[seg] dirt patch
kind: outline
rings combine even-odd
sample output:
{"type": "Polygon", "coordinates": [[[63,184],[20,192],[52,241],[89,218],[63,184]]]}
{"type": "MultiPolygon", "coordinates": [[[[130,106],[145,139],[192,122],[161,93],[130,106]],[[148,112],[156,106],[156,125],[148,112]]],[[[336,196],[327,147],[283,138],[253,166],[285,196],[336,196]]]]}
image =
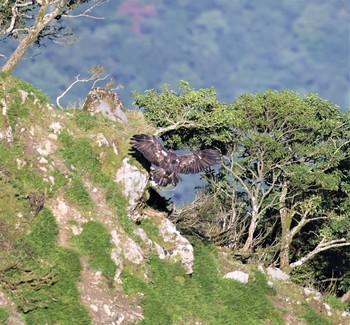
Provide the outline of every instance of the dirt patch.
{"type": "Polygon", "coordinates": [[[133,324],[143,319],[142,310],[138,305],[138,301],[137,297],[131,297],[126,295],[121,288],[109,288],[105,279],[100,272],[94,272],[88,267],[86,258],[81,259],[82,264],[81,281],[79,285],[82,301],[88,309],[93,320],[93,324],[118,325],[133,324]]]}
{"type": "Polygon", "coordinates": [[[53,213],[59,226],[59,245],[65,247],[70,247],[70,238],[73,234],[75,235],[79,234],[82,230],[81,224],[89,221],[79,213],[79,211],[61,197],[57,197],[46,204],[53,213]]]}
{"type": "Polygon", "coordinates": [[[24,325],[24,323],[21,319],[21,314],[18,312],[17,312],[15,308],[16,308],[15,304],[8,299],[3,292],[0,291],[0,308],[3,308],[8,312],[9,316],[9,317],[6,324],[9,325],[24,325]]]}

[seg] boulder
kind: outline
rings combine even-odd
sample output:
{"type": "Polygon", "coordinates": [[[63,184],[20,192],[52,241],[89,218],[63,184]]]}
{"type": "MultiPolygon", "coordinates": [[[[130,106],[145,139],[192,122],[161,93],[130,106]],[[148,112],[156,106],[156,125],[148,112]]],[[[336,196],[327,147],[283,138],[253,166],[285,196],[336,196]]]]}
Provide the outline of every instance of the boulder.
{"type": "Polygon", "coordinates": [[[286,281],[289,280],[289,275],[283,272],[281,269],[273,267],[268,267],[266,270],[267,274],[272,278],[270,279],[277,280],[282,280],[286,281]]]}
{"type": "Polygon", "coordinates": [[[246,273],[238,270],[236,271],[230,272],[224,275],[224,278],[228,279],[232,279],[238,281],[242,283],[248,283],[249,278],[249,274],[246,273]]]}
{"type": "Polygon", "coordinates": [[[146,188],[148,180],[148,176],[146,173],[142,173],[137,167],[132,165],[128,163],[128,158],[123,159],[123,165],[117,171],[114,178],[116,182],[122,183],[124,187],[124,196],[128,197],[129,203],[128,205],[129,215],[132,219],[135,219],[133,212],[140,202],[146,188]]]}
{"type": "Polygon", "coordinates": [[[85,111],[88,111],[93,114],[101,114],[105,117],[113,121],[125,124],[128,120],[126,115],[124,106],[118,94],[114,90],[107,86],[105,87],[96,87],[91,89],[86,99],[82,109],[85,111]]]}
{"type": "Polygon", "coordinates": [[[172,222],[166,218],[163,218],[159,226],[159,233],[163,238],[164,241],[170,243],[171,249],[169,249],[167,244],[167,253],[166,257],[170,259],[179,260],[185,269],[187,274],[192,274],[193,270],[194,258],[193,247],[187,239],[181,235],[172,222]]]}

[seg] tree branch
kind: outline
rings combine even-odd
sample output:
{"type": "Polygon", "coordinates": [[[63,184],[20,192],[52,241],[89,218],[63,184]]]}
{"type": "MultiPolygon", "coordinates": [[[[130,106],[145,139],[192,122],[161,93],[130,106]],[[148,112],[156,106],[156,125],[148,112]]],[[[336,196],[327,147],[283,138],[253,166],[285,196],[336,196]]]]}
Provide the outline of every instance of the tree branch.
{"type": "Polygon", "coordinates": [[[102,77],[97,76],[93,73],[91,77],[87,78],[79,79],[80,75],[75,76],[76,80],[72,83],[71,83],[67,89],[59,96],[56,98],[56,102],[57,106],[61,109],[63,109],[64,108],[60,105],[60,101],[68,92],[75,84],[80,83],[89,82],[94,80],[93,87],[94,87],[97,82],[100,81],[105,80],[109,75],[102,77]]]}
{"type": "Polygon", "coordinates": [[[102,20],[106,18],[104,17],[99,17],[90,15],[90,12],[96,8],[104,4],[109,2],[109,0],[100,0],[83,12],[79,14],[75,15],[68,15],[66,14],[62,15],[63,17],[68,18],[72,18],[85,17],[93,19],[102,20]]]}
{"type": "Polygon", "coordinates": [[[295,268],[302,265],[303,264],[307,261],[309,260],[319,253],[323,251],[328,250],[332,248],[347,246],[350,246],[350,242],[345,239],[346,238],[340,238],[342,239],[337,239],[329,241],[328,242],[323,240],[317,245],[315,249],[310,252],[306,255],[295,262],[290,264],[290,268],[295,268]]]}

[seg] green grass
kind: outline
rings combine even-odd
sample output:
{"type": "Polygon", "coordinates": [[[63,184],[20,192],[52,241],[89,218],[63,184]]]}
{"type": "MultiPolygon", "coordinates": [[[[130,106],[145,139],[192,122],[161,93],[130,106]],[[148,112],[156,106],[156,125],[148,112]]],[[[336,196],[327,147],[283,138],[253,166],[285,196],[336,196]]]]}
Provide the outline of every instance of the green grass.
{"type": "Polygon", "coordinates": [[[343,302],[338,298],[332,295],[328,294],[326,295],[325,296],[325,300],[331,307],[339,310],[342,311],[346,310],[346,309],[348,306],[348,304],[344,302],[343,302]]]}
{"type": "Polygon", "coordinates": [[[112,284],[114,276],[116,272],[116,266],[114,262],[111,258],[111,252],[112,248],[111,239],[110,235],[105,227],[100,223],[95,221],[91,221],[83,224],[83,232],[79,235],[72,238],[72,244],[78,251],[81,254],[89,257],[89,264],[93,269],[97,271],[101,271],[104,276],[109,280],[110,284],[112,284]]]}
{"type": "Polygon", "coordinates": [[[57,190],[65,185],[66,181],[62,173],[60,173],[56,168],[51,175],[55,178],[55,185],[53,185],[49,182],[45,182],[39,174],[35,170],[30,160],[26,159],[20,147],[9,147],[0,146],[0,161],[1,171],[5,174],[4,178],[11,179],[12,186],[17,189],[18,193],[23,196],[33,192],[45,192],[48,197],[52,197],[57,190]],[[23,168],[17,168],[17,158],[27,162],[23,168]]]}
{"type": "Polygon", "coordinates": [[[74,172],[91,177],[92,181],[105,189],[105,195],[107,203],[112,207],[116,207],[118,211],[118,220],[128,234],[132,234],[132,230],[136,227],[127,215],[127,210],[128,202],[123,193],[121,185],[106,175],[101,170],[101,166],[99,161],[95,155],[89,139],[85,138],[74,140],[72,136],[65,132],[61,132],[59,139],[62,145],[62,153],[67,165],[70,166],[74,166],[74,172]]]}
{"type": "Polygon", "coordinates": [[[55,219],[50,210],[44,208],[39,215],[35,217],[32,223],[31,231],[27,237],[27,242],[34,254],[43,257],[49,256],[52,253],[56,246],[59,232],[59,229],[55,219]]]}
{"type": "Polygon", "coordinates": [[[12,87],[9,90],[10,93],[15,93],[19,91],[17,90],[23,90],[29,93],[29,95],[33,94],[42,104],[45,104],[50,102],[50,100],[49,96],[43,93],[41,89],[35,87],[31,84],[23,80],[16,78],[12,77],[12,81],[11,83],[12,87]]]}
{"type": "Polygon", "coordinates": [[[149,238],[154,241],[159,241],[159,227],[150,219],[142,219],[141,224],[141,226],[144,230],[149,238]]]}
{"type": "Polygon", "coordinates": [[[79,281],[81,266],[79,256],[73,251],[63,248],[55,249],[55,253],[51,257],[56,275],[54,284],[46,288],[44,294],[46,305],[44,308],[37,308],[25,314],[26,321],[28,325],[51,324],[60,324],[64,325],[79,324],[86,325],[91,324],[91,320],[89,315],[80,301],[80,296],[77,287],[77,282],[79,281]]]}
{"type": "Polygon", "coordinates": [[[302,317],[306,320],[308,325],[331,325],[333,324],[324,317],[315,312],[309,305],[305,304],[304,303],[305,312],[303,316],[302,317]]]}
{"type": "Polygon", "coordinates": [[[7,319],[8,321],[9,316],[8,312],[5,309],[1,308],[0,309],[0,323],[1,325],[4,324],[4,325],[7,324],[7,319]]]}
{"type": "Polygon", "coordinates": [[[87,190],[85,188],[80,176],[76,175],[73,175],[71,185],[70,187],[66,189],[65,194],[66,197],[82,211],[87,211],[92,210],[92,209],[94,205],[87,190]]]}
{"type": "Polygon", "coordinates": [[[97,116],[93,115],[92,115],[88,112],[79,109],[75,109],[77,110],[74,110],[74,115],[75,121],[78,127],[84,131],[87,131],[92,129],[96,127],[96,123],[98,119],[97,116]]]}
{"type": "MultiPolygon", "coordinates": [[[[19,310],[23,312],[26,324],[40,325],[49,324],[60,324],[64,325],[77,324],[87,325],[92,323],[89,315],[80,301],[80,295],[77,286],[80,276],[81,266],[78,254],[72,250],[57,246],[58,228],[54,217],[48,209],[44,208],[33,220],[30,233],[25,237],[18,241],[16,249],[12,252],[13,259],[18,261],[14,266],[2,274],[5,283],[16,283],[15,289],[9,291],[19,310]]],[[[10,287],[5,285],[5,290],[10,287]]]]}
{"type": "Polygon", "coordinates": [[[161,324],[184,324],[199,320],[210,325],[239,324],[262,324],[269,319],[274,324],[283,324],[268,297],[271,292],[262,273],[256,272],[255,280],[246,285],[224,278],[217,270],[217,266],[211,252],[211,248],[196,242],[195,249],[195,269],[192,277],[185,274],[183,268],[178,264],[174,264],[161,260],[155,256],[151,256],[149,261],[151,277],[148,284],[129,272],[123,272],[122,277],[125,289],[128,293],[137,292],[144,292],[145,296],[142,304],[145,318],[140,324],[150,324],[154,325],[161,324]]]}
{"type": "Polygon", "coordinates": [[[19,119],[25,118],[29,116],[29,108],[27,105],[23,104],[21,98],[18,97],[14,99],[14,100],[10,106],[10,107],[7,114],[8,116],[9,123],[12,128],[13,131],[17,130],[16,129],[16,125],[19,119]]]}

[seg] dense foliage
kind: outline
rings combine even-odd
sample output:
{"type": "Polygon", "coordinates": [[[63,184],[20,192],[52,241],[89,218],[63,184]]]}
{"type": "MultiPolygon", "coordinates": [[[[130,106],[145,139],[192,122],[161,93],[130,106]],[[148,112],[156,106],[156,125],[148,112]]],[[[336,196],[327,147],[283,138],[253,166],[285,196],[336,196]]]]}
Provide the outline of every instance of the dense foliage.
{"type": "MultiPolygon", "coordinates": [[[[144,111],[149,121],[159,128],[167,144],[175,148],[186,146],[217,146],[225,154],[221,168],[207,175],[208,184],[195,202],[185,209],[177,219],[187,232],[190,226],[196,233],[221,245],[228,246],[247,255],[258,251],[257,257],[269,263],[276,262],[286,271],[299,267],[319,254],[330,249],[344,247],[345,251],[337,250],[340,263],[335,267],[343,279],[347,273],[342,267],[350,241],[349,225],[350,221],[349,202],[350,121],[349,114],[340,113],[335,105],[314,94],[309,94],[303,97],[292,91],[267,91],[263,93],[242,95],[232,104],[218,103],[213,89],[195,91],[183,82],[183,93],[179,94],[170,91],[165,87],[162,93],[150,91],[143,95],[135,93],[135,101],[144,111]]],[[[319,264],[315,268],[326,268],[319,264]]]]}

